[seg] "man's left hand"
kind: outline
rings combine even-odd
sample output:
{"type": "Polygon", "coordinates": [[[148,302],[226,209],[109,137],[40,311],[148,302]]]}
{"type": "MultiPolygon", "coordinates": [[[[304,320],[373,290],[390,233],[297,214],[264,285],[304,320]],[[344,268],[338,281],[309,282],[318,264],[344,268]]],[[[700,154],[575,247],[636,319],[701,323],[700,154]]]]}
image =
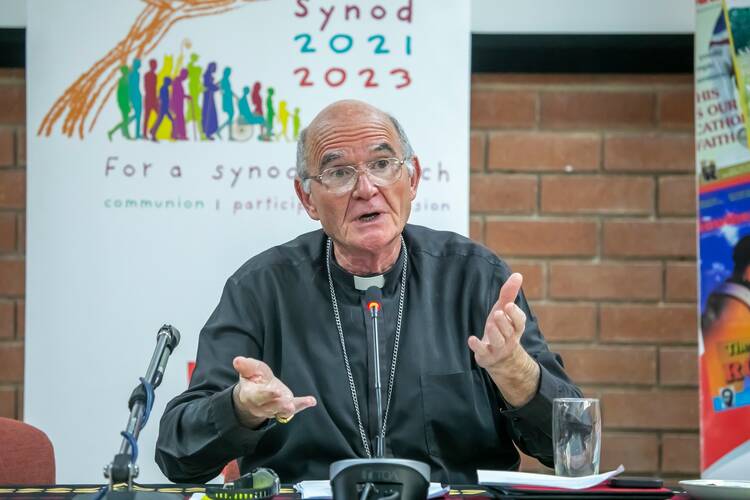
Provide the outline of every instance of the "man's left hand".
{"type": "Polygon", "coordinates": [[[474,353],[477,363],[488,371],[497,368],[518,356],[523,349],[519,342],[525,328],[526,314],[514,303],[522,284],[522,274],[514,273],[506,281],[501,288],[498,299],[491,309],[485,324],[484,333],[481,340],[472,335],[468,340],[469,346],[474,353]]]}
{"type": "Polygon", "coordinates": [[[519,341],[525,329],[526,314],[514,303],[523,282],[521,273],[512,273],[501,288],[498,299],[491,309],[486,321],[482,340],[472,335],[468,340],[469,348],[473,351],[477,364],[486,370],[511,405],[520,406],[529,401],[536,391],[539,380],[539,366],[528,354],[519,341]]]}

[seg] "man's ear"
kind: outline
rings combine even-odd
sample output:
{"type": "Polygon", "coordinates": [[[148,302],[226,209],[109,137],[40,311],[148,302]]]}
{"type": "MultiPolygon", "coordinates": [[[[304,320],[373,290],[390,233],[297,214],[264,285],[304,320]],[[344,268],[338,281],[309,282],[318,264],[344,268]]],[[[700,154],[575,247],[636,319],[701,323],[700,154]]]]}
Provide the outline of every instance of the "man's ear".
{"type": "Polygon", "coordinates": [[[413,202],[416,196],[419,183],[421,179],[421,167],[417,156],[413,156],[411,160],[414,170],[410,178],[410,198],[413,202]]]}
{"type": "Polygon", "coordinates": [[[302,180],[298,177],[295,177],[294,184],[296,193],[300,201],[311,219],[316,220],[320,220],[317,210],[311,200],[311,194],[304,191],[302,184],[302,180]]]}

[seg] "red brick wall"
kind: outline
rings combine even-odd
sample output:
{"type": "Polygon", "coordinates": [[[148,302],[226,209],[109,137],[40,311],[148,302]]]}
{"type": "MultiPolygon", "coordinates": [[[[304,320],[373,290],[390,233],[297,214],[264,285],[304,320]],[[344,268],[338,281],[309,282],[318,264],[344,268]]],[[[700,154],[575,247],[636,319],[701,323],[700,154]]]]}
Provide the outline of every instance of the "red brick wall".
{"type": "MultiPolygon", "coordinates": [[[[525,275],[524,288],[554,349],[562,354],[572,377],[583,386],[585,394],[602,398],[604,428],[603,467],[607,469],[623,462],[632,473],[654,473],[673,478],[695,476],[698,470],[698,422],[695,287],[695,197],[693,180],[692,101],[692,76],[601,76],[475,75],[472,85],[471,146],[471,236],[491,247],[525,275]]],[[[17,70],[0,70],[0,416],[22,418],[24,309],[25,199],[25,109],[24,72],[17,70]]],[[[534,461],[526,460],[523,468],[538,469],[534,461]]]]}
{"type": "MultiPolygon", "coordinates": [[[[673,478],[696,476],[699,467],[696,331],[695,209],[692,76],[607,76],[475,75],[472,82],[471,147],[471,235],[508,260],[525,278],[524,287],[552,348],[562,355],[569,373],[589,395],[601,398],[604,428],[602,467],[608,470],[623,462],[631,473],[654,473],[673,478]]],[[[525,470],[541,469],[535,460],[524,460],[525,470]]]]}
{"type": "Polygon", "coordinates": [[[25,123],[26,117],[24,72],[20,70],[6,70],[0,70],[0,417],[22,418],[23,394],[23,373],[25,265],[25,210],[26,192],[25,169],[25,123]]]}

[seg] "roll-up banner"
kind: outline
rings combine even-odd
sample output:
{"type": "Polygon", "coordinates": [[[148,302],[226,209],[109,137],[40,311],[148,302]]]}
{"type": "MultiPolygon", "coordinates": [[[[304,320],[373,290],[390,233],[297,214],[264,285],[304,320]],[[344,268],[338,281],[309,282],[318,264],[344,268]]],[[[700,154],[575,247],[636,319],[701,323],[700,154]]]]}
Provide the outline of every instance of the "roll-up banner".
{"type": "Polygon", "coordinates": [[[699,307],[700,311],[699,354],[701,422],[701,468],[703,477],[719,479],[750,479],[750,324],[750,151],[748,141],[747,120],[750,104],[750,0],[697,0],[695,43],[695,113],[696,159],[699,205],[699,307]]]}
{"type": "Polygon", "coordinates": [[[170,322],[182,331],[182,342],[171,359],[150,420],[140,437],[140,482],[165,481],[152,460],[159,418],[167,401],[187,387],[189,365],[196,353],[198,332],[218,300],[226,278],[249,257],[319,226],[309,219],[294,194],[296,137],[321,108],[338,99],[353,98],[372,103],[399,118],[424,168],[410,222],[466,234],[468,227],[468,151],[470,60],[469,2],[462,0],[191,0],[173,1],[29,0],[27,35],[28,182],[25,419],[43,429],[54,443],[59,483],[95,483],[103,480],[102,469],[118,450],[126,424],[130,391],[145,373],[161,324],[170,322]]]}

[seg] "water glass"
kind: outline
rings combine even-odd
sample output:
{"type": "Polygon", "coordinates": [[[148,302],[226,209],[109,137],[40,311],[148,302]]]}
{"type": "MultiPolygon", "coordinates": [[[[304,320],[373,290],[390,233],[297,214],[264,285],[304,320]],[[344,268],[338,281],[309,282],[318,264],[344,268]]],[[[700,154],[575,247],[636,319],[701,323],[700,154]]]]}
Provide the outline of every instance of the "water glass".
{"type": "Polygon", "coordinates": [[[553,400],[553,438],[555,473],[560,476],[575,477],[600,473],[599,469],[601,442],[601,421],[599,400],[590,398],[558,398],[553,400]]]}

